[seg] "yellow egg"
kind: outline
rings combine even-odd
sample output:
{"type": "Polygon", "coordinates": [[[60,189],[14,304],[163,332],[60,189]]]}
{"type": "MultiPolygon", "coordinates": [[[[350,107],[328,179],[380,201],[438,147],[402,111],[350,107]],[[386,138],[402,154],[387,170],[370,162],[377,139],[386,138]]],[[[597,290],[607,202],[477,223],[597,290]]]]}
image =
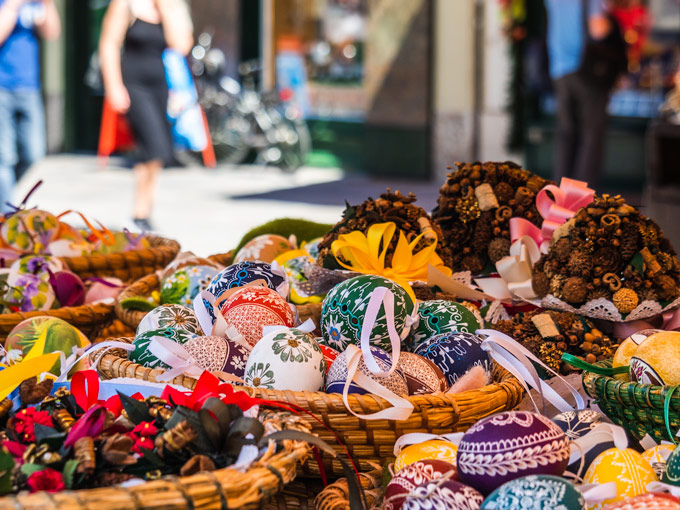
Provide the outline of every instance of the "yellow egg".
{"type": "Polygon", "coordinates": [[[456,463],[457,446],[452,442],[441,440],[430,440],[420,443],[414,444],[404,448],[395,460],[394,471],[398,472],[406,466],[420,460],[429,459],[433,459],[445,461],[455,465],[456,463]]]}
{"type": "Polygon", "coordinates": [[[675,386],[680,384],[680,332],[669,332],[665,331],[651,335],[635,350],[630,363],[630,374],[631,380],[642,384],[665,385],[675,386]]]}
{"type": "Polygon", "coordinates": [[[664,472],[667,460],[670,455],[675,448],[675,446],[671,444],[661,444],[645,451],[641,454],[644,459],[648,461],[659,477],[664,472]]]}
{"type": "Polygon", "coordinates": [[[616,448],[611,448],[598,455],[588,469],[584,478],[584,484],[602,484],[610,482],[616,482],[616,496],[595,505],[589,506],[589,510],[598,510],[614,502],[633,497],[647,492],[646,488],[649,483],[659,480],[656,473],[648,461],[643,458],[641,454],[631,449],[620,450],[616,448]]]}
{"type": "MultiPolygon", "coordinates": [[[[650,336],[661,331],[656,329],[645,329],[631,335],[622,342],[616,351],[613,358],[612,367],[615,368],[623,366],[628,367],[636,349],[650,336]]],[[[629,373],[624,373],[622,374],[616,374],[614,378],[624,381],[629,381],[629,373]]]]}

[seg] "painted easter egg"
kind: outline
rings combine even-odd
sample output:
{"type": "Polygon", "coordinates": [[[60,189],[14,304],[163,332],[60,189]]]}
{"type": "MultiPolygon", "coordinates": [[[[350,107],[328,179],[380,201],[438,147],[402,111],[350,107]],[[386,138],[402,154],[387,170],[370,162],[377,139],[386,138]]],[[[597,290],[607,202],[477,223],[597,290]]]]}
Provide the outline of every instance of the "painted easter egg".
{"type": "Polygon", "coordinates": [[[275,260],[284,270],[287,274],[290,285],[290,301],[296,304],[317,303],[322,302],[324,296],[311,294],[304,287],[308,280],[304,272],[308,264],[314,264],[315,260],[305,251],[300,249],[298,250],[290,250],[278,256],[275,260]]]}
{"type": "MultiPolygon", "coordinates": [[[[584,438],[594,429],[602,423],[607,423],[607,419],[601,414],[595,411],[587,410],[568,411],[555,416],[553,420],[564,432],[567,437],[573,441],[577,439],[584,438]]],[[[613,440],[607,441],[599,441],[584,453],[583,463],[581,457],[575,460],[567,467],[567,471],[577,474],[579,470],[584,473],[597,456],[601,453],[615,446],[613,440]]]]}
{"type": "Polygon", "coordinates": [[[570,441],[556,424],[541,415],[525,411],[508,411],[492,415],[476,422],[464,435],[458,447],[457,464],[460,480],[484,493],[488,494],[508,481],[525,476],[540,474],[562,476],[567,466],[570,454],[570,441]]]}
{"type": "Polygon", "coordinates": [[[159,306],[147,313],[139,324],[136,331],[136,337],[148,331],[166,328],[178,329],[183,330],[193,335],[202,335],[203,333],[194,312],[191,308],[180,305],[173,304],[159,306]]]}
{"type": "Polygon", "coordinates": [[[630,363],[630,377],[632,381],[644,384],[650,384],[660,386],[668,385],[675,386],[680,384],[680,332],[670,331],[666,331],[649,336],[641,343],[635,351],[630,363]]]}
{"type": "Polygon", "coordinates": [[[92,253],[93,246],[78,229],[66,223],[60,221],[59,223],[57,236],[48,245],[47,250],[53,257],[74,257],[88,255],[92,253]]]}
{"type": "Polygon", "coordinates": [[[287,251],[294,249],[289,240],[282,236],[273,234],[264,234],[254,238],[246,243],[236,254],[233,261],[235,263],[250,261],[260,261],[270,263],[274,261],[276,257],[287,251]]]}
{"type": "Polygon", "coordinates": [[[233,288],[242,287],[249,283],[260,282],[271,289],[277,291],[283,298],[287,298],[288,294],[288,282],[285,273],[279,269],[275,270],[269,263],[253,261],[233,264],[224,269],[215,275],[206,289],[209,293],[218,298],[226,291],[233,288]]]}
{"type": "MultiPolygon", "coordinates": [[[[381,276],[371,275],[362,275],[344,281],[332,288],[323,301],[322,307],[320,328],[325,341],[330,346],[339,351],[343,351],[351,344],[359,345],[361,332],[363,325],[367,307],[373,291],[379,288],[388,288],[394,295],[394,320],[397,333],[403,337],[410,328],[410,317],[414,310],[414,304],[405,290],[398,284],[381,276]]],[[[370,339],[371,344],[388,352],[392,351],[384,307],[380,306],[375,322],[370,339]]]]}
{"type": "MultiPolygon", "coordinates": [[[[328,371],[326,378],[326,393],[343,393],[343,389],[348,376],[347,359],[347,351],[344,351],[338,355],[328,371]]],[[[370,372],[362,357],[358,366],[358,370],[398,395],[408,395],[408,386],[402,373],[397,368],[388,378],[377,377],[370,372]]],[[[381,371],[387,371],[392,367],[391,355],[381,349],[371,346],[371,351],[381,371]]],[[[353,381],[349,384],[348,393],[363,394],[369,393],[365,389],[359,386],[353,381]]]]}
{"type": "Polygon", "coordinates": [[[340,353],[334,349],[319,342],[321,339],[320,337],[315,339],[324,356],[326,363],[326,372],[328,372],[332,364],[340,353]]]}
{"type": "MultiPolygon", "coordinates": [[[[656,329],[646,329],[637,332],[631,335],[621,342],[613,357],[612,364],[613,369],[623,366],[628,367],[636,349],[650,336],[661,331],[656,329]]],[[[614,377],[625,382],[629,380],[629,374],[627,373],[613,375],[614,377]]]]}
{"type": "Polygon", "coordinates": [[[219,371],[236,376],[243,379],[246,364],[250,351],[245,347],[222,336],[197,336],[190,339],[183,344],[184,348],[196,362],[199,367],[212,372],[219,371]]]}
{"type": "Polygon", "coordinates": [[[27,210],[21,210],[8,217],[2,224],[0,228],[0,235],[7,246],[21,253],[39,253],[44,252],[47,246],[57,237],[59,230],[59,222],[57,218],[49,212],[37,209],[29,209],[27,210]]]}
{"type": "Polygon", "coordinates": [[[118,296],[125,286],[123,282],[120,279],[111,277],[98,277],[95,281],[89,280],[85,297],[85,303],[91,304],[99,302],[106,302],[110,303],[118,296]]]}
{"type": "Polygon", "coordinates": [[[473,333],[482,327],[473,313],[463,304],[451,301],[441,300],[433,300],[420,303],[418,307],[418,318],[417,323],[411,332],[409,341],[410,351],[414,349],[423,342],[443,333],[456,332],[462,332],[473,333]]]}
{"type": "Polygon", "coordinates": [[[663,482],[673,485],[680,486],[680,448],[676,447],[671,453],[666,462],[666,467],[662,479],[663,482]]]}
{"type": "Polygon", "coordinates": [[[401,507],[407,494],[411,493],[417,487],[426,482],[436,480],[446,476],[456,477],[456,465],[440,460],[427,459],[415,462],[398,471],[392,478],[385,489],[384,498],[384,510],[399,510],[401,507]]]}
{"type": "Polygon", "coordinates": [[[8,288],[4,297],[5,301],[11,306],[16,306],[20,311],[25,312],[43,310],[47,310],[53,307],[56,297],[55,291],[51,284],[51,275],[61,271],[63,266],[60,260],[54,257],[42,255],[25,255],[11,264],[7,277],[8,288]]]}
{"type": "Polygon", "coordinates": [[[217,268],[207,265],[197,265],[195,266],[181,267],[162,280],[160,292],[161,302],[165,304],[177,304],[187,306],[193,309],[193,303],[194,299],[201,291],[206,290],[211,281],[219,271],[217,268]]]}
{"type": "Polygon", "coordinates": [[[478,510],[484,499],[483,495],[478,491],[473,488],[453,479],[450,479],[445,481],[437,480],[426,482],[415,488],[411,493],[406,496],[402,505],[402,510],[430,510],[434,509],[451,510],[478,510]]]}
{"type": "Polygon", "coordinates": [[[246,385],[271,389],[298,391],[318,391],[323,388],[326,371],[326,364],[323,353],[311,335],[296,329],[283,329],[265,335],[253,348],[247,360],[244,380],[246,385]]]}
{"type": "Polygon", "coordinates": [[[639,495],[647,492],[646,488],[649,483],[659,480],[652,466],[637,452],[629,448],[624,450],[612,448],[600,454],[589,467],[584,477],[584,484],[602,484],[610,482],[616,482],[616,496],[590,507],[594,510],[604,508],[609,504],[639,495]]]}
{"type": "Polygon", "coordinates": [[[661,478],[665,473],[668,460],[675,447],[674,445],[664,443],[653,447],[642,452],[642,456],[653,468],[658,476],[661,478]]]}
{"type": "Polygon", "coordinates": [[[491,358],[488,352],[481,349],[482,339],[470,333],[453,332],[441,334],[420,343],[413,352],[428,359],[441,369],[449,385],[452,385],[471,368],[476,365],[484,368],[485,372],[491,373],[493,366],[491,358]]]}
{"type": "Polygon", "coordinates": [[[312,258],[317,259],[319,255],[319,245],[323,238],[321,237],[312,240],[308,242],[304,242],[301,244],[301,248],[308,252],[312,258]]]}
{"type": "Polygon", "coordinates": [[[647,493],[606,506],[604,510],[680,510],[680,498],[668,494],[660,493],[647,493]]]}
{"type": "Polygon", "coordinates": [[[398,472],[410,465],[421,460],[428,459],[439,460],[456,465],[457,447],[453,442],[438,439],[434,439],[410,445],[402,449],[395,460],[394,467],[395,472],[398,472]]]}
{"type": "MultiPolygon", "coordinates": [[[[187,256],[178,255],[178,257],[162,269],[159,276],[161,282],[177,271],[184,268],[196,266],[203,266],[210,267],[216,270],[215,274],[225,267],[209,259],[188,253],[187,256]]],[[[212,276],[208,282],[210,283],[212,276]]]]}
{"type": "Polygon", "coordinates": [[[107,238],[105,242],[99,241],[96,245],[95,250],[97,253],[106,254],[119,253],[137,250],[149,249],[151,245],[146,234],[139,234],[126,231],[117,231],[112,233],[111,238],[107,238]]]}
{"type": "Polygon", "coordinates": [[[583,510],[587,508],[585,499],[573,483],[563,478],[549,475],[532,475],[512,480],[504,484],[487,497],[482,505],[480,510],[521,510],[526,508],[533,510],[583,510]]]}
{"type": "Polygon", "coordinates": [[[408,387],[409,395],[415,395],[430,394],[438,392],[445,392],[449,387],[446,379],[441,370],[430,360],[419,355],[402,351],[399,360],[399,368],[405,376],[408,387]]]}
{"type": "Polygon", "coordinates": [[[263,326],[278,326],[293,327],[295,316],[289,304],[275,291],[267,287],[246,287],[236,292],[228,298],[222,307],[221,312],[227,324],[231,325],[242,335],[245,342],[252,347],[263,337],[263,326]]]}
{"type": "MultiPolygon", "coordinates": [[[[10,365],[22,361],[33,349],[37,349],[35,354],[40,355],[60,351],[68,358],[72,353],[74,348],[82,348],[88,346],[90,342],[81,331],[60,318],[42,316],[24,320],[14,327],[7,337],[4,344],[7,351],[7,361],[10,365]]],[[[86,370],[89,366],[89,362],[86,356],[70,371],[86,370]]],[[[61,362],[57,361],[49,372],[60,376],[61,362]]]]}
{"type": "Polygon", "coordinates": [[[184,330],[171,328],[160,328],[162,329],[150,330],[136,336],[133,342],[134,349],[128,355],[129,360],[149,368],[159,368],[166,369],[171,368],[152,353],[149,347],[156,337],[165,338],[183,345],[196,335],[190,333],[184,330]]]}

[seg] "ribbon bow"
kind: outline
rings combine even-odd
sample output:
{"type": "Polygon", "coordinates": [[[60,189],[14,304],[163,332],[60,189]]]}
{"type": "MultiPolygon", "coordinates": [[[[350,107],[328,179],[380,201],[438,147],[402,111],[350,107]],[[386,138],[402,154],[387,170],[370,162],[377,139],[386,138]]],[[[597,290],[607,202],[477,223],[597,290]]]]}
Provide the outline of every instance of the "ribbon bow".
{"type": "Polygon", "coordinates": [[[392,257],[391,267],[385,267],[385,260],[388,248],[396,231],[396,225],[393,221],[371,225],[366,234],[359,231],[353,231],[347,234],[342,234],[331,244],[331,249],[339,264],[346,269],[359,273],[379,275],[394,281],[402,286],[408,293],[415,304],[415,296],[408,283],[415,280],[427,281],[428,273],[428,265],[432,265],[447,275],[451,275],[451,270],[446,267],[436,251],[437,240],[414,254],[415,248],[424,235],[424,232],[417,236],[409,243],[404,234],[400,229],[396,247],[392,257]],[[344,258],[348,263],[342,262],[344,258]]]}

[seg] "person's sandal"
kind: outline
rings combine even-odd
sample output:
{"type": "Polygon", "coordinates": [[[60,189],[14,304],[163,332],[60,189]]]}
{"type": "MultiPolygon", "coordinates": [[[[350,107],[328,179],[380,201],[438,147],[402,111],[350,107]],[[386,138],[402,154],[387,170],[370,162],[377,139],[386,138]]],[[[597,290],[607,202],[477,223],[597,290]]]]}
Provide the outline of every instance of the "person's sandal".
{"type": "Polygon", "coordinates": [[[153,230],[153,228],[148,218],[133,218],[133,222],[138,229],[143,232],[149,232],[153,230]]]}

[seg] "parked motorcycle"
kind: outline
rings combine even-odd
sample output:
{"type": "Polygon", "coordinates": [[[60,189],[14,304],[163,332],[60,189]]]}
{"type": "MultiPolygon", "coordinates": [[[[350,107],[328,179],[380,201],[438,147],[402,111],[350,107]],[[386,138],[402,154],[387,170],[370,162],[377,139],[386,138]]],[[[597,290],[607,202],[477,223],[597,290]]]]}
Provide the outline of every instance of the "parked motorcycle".
{"type": "Polygon", "coordinates": [[[240,83],[226,74],[226,57],[220,49],[212,47],[212,34],[202,33],[191,53],[190,65],[195,78],[200,103],[205,111],[216,157],[219,162],[236,164],[244,162],[254,153],[254,163],[277,166],[287,171],[293,171],[300,167],[311,147],[310,135],[301,111],[289,99],[291,91],[283,90],[279,93],[257,91],[256,79],[262,69],[258,61],[248,61],[239,65],[240,83]]]}

